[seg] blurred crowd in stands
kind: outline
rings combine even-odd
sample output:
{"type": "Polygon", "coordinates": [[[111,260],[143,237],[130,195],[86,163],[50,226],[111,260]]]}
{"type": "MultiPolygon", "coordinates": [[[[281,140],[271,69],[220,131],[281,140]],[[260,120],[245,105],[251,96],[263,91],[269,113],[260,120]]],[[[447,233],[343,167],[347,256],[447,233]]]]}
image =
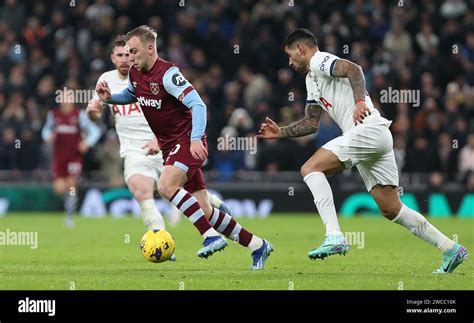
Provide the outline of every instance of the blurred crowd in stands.
{"type": "MultiPolygon", "coordinates": [[[[281,50],[282,42],[288,33],[299,27],[309,28],[316,36],[321,49],[358,63],[364,70],[367,88],[375,105],[386,118],[393,120],[392,131],[397,162],[401,172],[430,172],[430,183],[436,187],[448,181],[462,182],[474,190],[474,1],[448,0],[393,1],[373,0],[336,1],[310,0],[238,0],[181,0],[80,0],[32,1],[4,0],[0,5],[0,170],[10,170],[14,174],[29,174],[34,177],[49,167],[51,148],[41,140],[40,133],[47,111],[56,107],[55,92],[59,89],[93,89],[100,74],[113,68],[109,58],[111,41],[114,37],[142,24],[147,24],[159,31],[157,43],[160,56],[175,63],[193,84],[207,105],[208,111],[207,131],[210,154],[206,169],[223,180],[231,180],[243,170],[257,170],[273,173],[281,171],[298,171],[303,162],[320,146],[340,134],[339,127],[324,113],[318,135],[287,140],[259,142],[258,152],[217,150],[217,139],[222,136],[254,136],[265,116],[270,116],[281,125],[287,125],[303,117],[306,98],[304,77],[289,69],[287,57],[281,50]],[[381,100],[381,94],[389,89],[419,91],[419,103],[381,100]]],[[[109,114],[101,124],[104,134],[99,144],[86,154],[85,176],[96,169],[115,169],[120,176],[120,161],[117,138],[114,133],[112,119],[109,114]]]]}

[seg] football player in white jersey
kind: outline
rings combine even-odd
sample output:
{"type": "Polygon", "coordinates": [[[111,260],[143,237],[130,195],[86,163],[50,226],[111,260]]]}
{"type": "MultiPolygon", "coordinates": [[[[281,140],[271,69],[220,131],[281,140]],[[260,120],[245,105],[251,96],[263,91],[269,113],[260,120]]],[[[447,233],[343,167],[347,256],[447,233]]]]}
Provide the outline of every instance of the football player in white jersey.
{"type": "Polygon", "coordinates": [[[368,190],[376,202],[382,213],[386,218],[405,227],[416,236],[435,246],[443,252],[442,265],[434,273],[450,273],[468,257],[468,250],[451,240],[426,220],[424,216],[403,204],[399,199],[398,188],[398,173],[393,150],[393,141],[389,128],[391,121],[381,117],[379,111],[374,107],[365,87],[365,79],[361,67],[354,63],[326,52],[319,51],[316,37],[307,29],[297,29],[288,36],[283,45],[283,49],[289,58],[289,65],[298,72],[306,74],[307,102],[303,119],[285,127],[280,127],[268,117],[261,126],[258,137],[269,139],[305,136],[317,132],[322,111],[326,111],[342,130],[343,134],[325,144],[301,167],[301,173],[312,194],[319,213],[326,228],[326,237],[322,245],[308,252],[309,259],[321,259],[334,254],[347,254],[349,247],[339,227],[331,189],[326,176],[356,166],[368,190]]]}
{"type": "MultiPolygon", "coordinates": [[[[143,221],[149,230],[164,229],[165,225],[161,214],[154,204],[154,186],[163,170],[163,158],[156,139],[146,120],[138,103],[109,106],[114,117],[116,130],[119,138],[120,146],[120,155],[124,160],[124,178],[129,189],[139,204],[143,221]]],[[[111,59],[116,69],[102,73],[97,82],[107,81],[113,93],[120,92],[128,86],[128,72],[130,67],[129,54],[123,37],[118,37],[113,45],[111,59]]],[[[105,103],[103,106],[96,93],[94,98],[89,103],[86,110],[89,119],[96,121],[100,119],[104,108],[109,108],[105,103]]],[[[230,214],[225,204],[214,194],[209,193],[209,199],[212,205],[230,214]]],[[[171,220],[174,225],[179,221],[180,211],[170,204],[171,211],[171,220]]]]}

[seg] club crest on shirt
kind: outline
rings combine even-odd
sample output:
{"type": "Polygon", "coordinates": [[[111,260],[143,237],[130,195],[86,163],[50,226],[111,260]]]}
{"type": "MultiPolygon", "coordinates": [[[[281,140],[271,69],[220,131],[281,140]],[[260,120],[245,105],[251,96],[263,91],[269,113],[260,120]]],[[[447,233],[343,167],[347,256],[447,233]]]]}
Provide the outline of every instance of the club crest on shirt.
{"type": "Polygon", "coordinates": [[[153,95],[157,95],[159,93],[160,87],[159,89],[159,85],[160,84],[153,82],[149,84],[150,88],[151,91],[153,95]]]}

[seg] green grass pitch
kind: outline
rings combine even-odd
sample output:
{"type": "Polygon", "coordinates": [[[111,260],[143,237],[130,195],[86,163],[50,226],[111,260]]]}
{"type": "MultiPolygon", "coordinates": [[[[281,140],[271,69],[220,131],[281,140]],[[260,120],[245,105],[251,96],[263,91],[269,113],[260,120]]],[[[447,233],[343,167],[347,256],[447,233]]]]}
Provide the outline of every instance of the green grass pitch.
{"type": "MultiPolygon", "coordinates": [[[[310,261],[306,255],[309,250],[319,245],[323,238],[323,227],[318,215],[290,214],[276,214],[264,219],[239,219],[240,223],[253,232],[271,241],[275,250],[263,271],[253,271],[249,269],[251,260],[249,250],[231,242],[227,248],[206,260],[196,257],[196,251],[201,247],[202,239],[192,225],[184,218],[176,228],[167,228],[175,238],[177,261],[156,264],[145,261],[139,250],[139,241],[145,230],[139,218],[128,217],[117,219],[109,217],[98,219],[76,217],[76,226],[72,229],[63,228],[63,217],[59,214],[12,213],[0,218],[0,231],[38,231],[38,247],[0,245],[0,290],[30,289],[35,290],[145,290],[230,290],[234,289],[255,290],[334,290],[380,290],[417,289],[421,290],[446,289],[474,289],[473,262],[465,262],[450,275],[432,275],[432,271],[440,265],[441,255],[437,249],[411,235],[407,230],[380,217],[359,217],[339,220],[343,230],[359,234],[358,238],[364,237],[363,244],[352,245],[348,256],[332,256],[324,260],[310,261]]],[[[457,236],[460,242],[472,252],[474,251],[474,219],[431,219],[432,223],[450,237],[457,236]]]]}

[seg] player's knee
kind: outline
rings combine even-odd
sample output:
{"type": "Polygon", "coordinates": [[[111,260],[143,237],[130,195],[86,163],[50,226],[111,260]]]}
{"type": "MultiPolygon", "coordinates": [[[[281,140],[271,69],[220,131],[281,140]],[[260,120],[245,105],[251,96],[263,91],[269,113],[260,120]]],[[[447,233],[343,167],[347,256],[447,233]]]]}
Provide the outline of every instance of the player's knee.
{"type": "Polygon", "coordinates": [[[304,177],[309,174],[309,173],[318,171],[322,171],[318,165],[318,163],[309,163],[307,162],[301,167],[300,172],[302,177],[304,177]]]}
{"type": "Polygon", "coordinates": [[[153,197],[153,192],[150,190],[142,188],[136,188],[133,190],[133,194],[136,200],[139,202],[149,199],[152,199],[153,197]]]}
{"type": "Polygon", "coordinates": [[[65,183],[62,181],[55,181],[53,184],[53,189],[56,194],[61,195],[65,193],[66,187],[65,183]]]}
{"type": "Polygon", "coordinates": [[[400,210],[401,209],[397,206],[391,205],[385,205],[387,206],[382,206],[380,209],[384,217],[390,220],[393,220],[398,214],[400,210]]]}

